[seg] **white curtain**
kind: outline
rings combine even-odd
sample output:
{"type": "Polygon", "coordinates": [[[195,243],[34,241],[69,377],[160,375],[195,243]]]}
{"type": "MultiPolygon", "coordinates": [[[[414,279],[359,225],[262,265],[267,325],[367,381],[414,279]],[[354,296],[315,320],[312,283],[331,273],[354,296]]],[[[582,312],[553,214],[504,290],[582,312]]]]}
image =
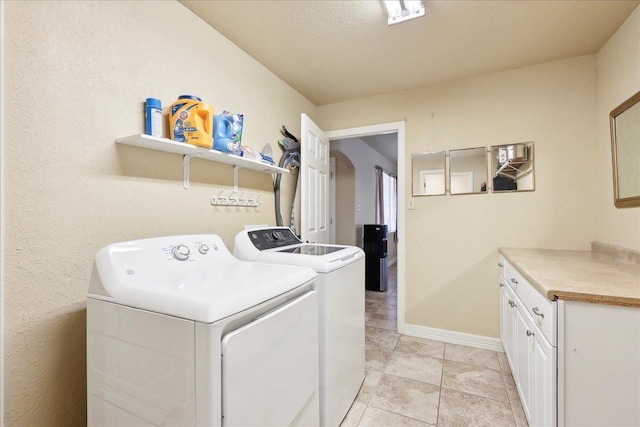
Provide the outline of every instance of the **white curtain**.
{"type": "Polygon", "coordinates": [[[394,233],[394,241],[397,242],[397,179],[393,174],[376,165],[376,224],[385,224],[389,233],[394,233]]]}
{"type": "Polygon", "coordinates": [[[380,166],[376,166],[376,224],[384,224],[385,217],[384,212],[385,214],[384,193],[384,171],[380,166]]]}

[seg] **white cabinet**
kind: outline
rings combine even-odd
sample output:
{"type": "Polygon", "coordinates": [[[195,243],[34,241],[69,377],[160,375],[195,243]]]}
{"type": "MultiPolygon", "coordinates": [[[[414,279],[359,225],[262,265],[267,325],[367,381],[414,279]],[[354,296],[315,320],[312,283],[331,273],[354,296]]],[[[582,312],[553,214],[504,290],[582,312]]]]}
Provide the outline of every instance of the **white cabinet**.
{"type": "Polygon", "coordinates": [[[557,425],[557,350],[551,343],[550,338],[555,339],[557,303],[547,300],[548,304],[539,298],[545,299],[532,286],[505,261],[501,259],[501,264],[505,265],[504,274],[508,277],[500,279],[501,337],[506,356],[509,361],[525,414],[530,426],[541,426],[548,427],[557,425]],[[547,331],[547,337],[542,331],[547,331]],[[533,308],[532,303],[537,304],[533,308]]]}
{"type": "Polygon", "coordinates": [[[547,340],[535,333],[532,340],[533,346],[531,365],[531,373],[533,379],[531,383],[531,397],[535,396],[535,403],[530,414],[533,425],[548,426],[552,426],[556,425],[556,412],[557,404],[556,400],[557,392],[557,351],[556,347],[551,346],[547,340]]]}
{"type": "MultiPolygon", "coordinates": [[[[538,250],[527,253],[516,265],[508,261],[500,253],[500,329],[503,346],[530,426],[591,427],[616,426],[640,427],[640,309],[636,306],[616,305],[612,303],[597,303],[600,293],[594,293],[594,285],[615,295],[615,274],[603,274],[602,265],[591,258],[576,270],[575,265],[567,266],[568,262],[547,266],[550,258],[542,259],[538,250]],[[552,302],[547,295],[566,295],[552,302]],[[533,287],[528,278],[537,278],[533,287]],[[539,288],[547,289],[546,293],[538,292],[539,288]],[[563,282],[571,283],[565,290],[563,282]],[[546,277],[547,282],[541,282],[541,277],[546,277]]],[[[616,265],[616,269],[625,269],[627,265],[620,261],[616,265]]],[[[626,281],[623,275],[622,283],[628,283],[638,289],[633,281],[626,281]]],[[[552,257],[562,257],[563,252],[559,251],[552,257]]],[[[626,268],[639,274],[640,269],[626,268]]]]}
{"type": "Polygon", "coordinates": [[[533,347],[532,342],[532,336],[533,332],[531,331],[527,320],[526,315],[520,307],[520,300],[516,304],[515,341],[515,352],[516,354],[514,366],[515,370],[514,377],[521,399],[523,409],[530,424],[532,426],[531,409],[533,405],[531,392],[532,372],[533,347]]]}
{"type": "Polygon", "coordinates": [[[500,288],[500,328],[501,338],[505,352],[505,355],[511,368],[513,369],[514,345],[514,331],[516,311],[514,299],[515,298],[510,288],[501,277],[500,288]]]}
{"type": "Polygon", "coordinates": [[[558,413],[559,425],[587,427],[614,426],[623,426],[636,427],[640,426],[640,308],[560,300],[561,314],[559,328],[558,365],[559,409],[558,413]]]}

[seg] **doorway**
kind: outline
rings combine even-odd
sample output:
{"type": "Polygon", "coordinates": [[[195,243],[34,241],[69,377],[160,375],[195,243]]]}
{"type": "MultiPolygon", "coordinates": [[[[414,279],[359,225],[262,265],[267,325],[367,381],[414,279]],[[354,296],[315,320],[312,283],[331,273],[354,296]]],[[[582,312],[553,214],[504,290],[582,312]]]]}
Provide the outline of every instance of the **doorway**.
{"type": "MultiPolygon", "coordinates": [[[[395,261],[393,270],[397,271],[396,282],[397,314],[396,323],[398,332],[403,333],[405,328],[404,317],[405,265],[404,261],[405,247],[404,239],[405,235],[404,224],[405,188],[405,122],[392,122],[381,124],[326,132],[333,150],[334,142],[343,146],[344,150],[348,152],[350,146],[352,151],[358,151],[354,149],[355,140],[380,139],[390,139],[395,141],[397,157],[396,161],[398,190],[397,199],[397,249],[392,256],[395,261]]],[[[362,246],[362,222],[367,216],[363,214],[367,208],[373,218],[366,223],[375,223],[375,205],[363,199],[358,198],[357,193],[354,207],[356,228],[353,232],[355,245],[362,246]]],[[[363,183],[365,190],[375,194],[375,180],[371,179],[368,183],[363,183]]],[[[348,156],[354,167],[358,167],[360,152],[348,156]]],[[[371,174],[375,169],[371,167],[371,174]]]]}

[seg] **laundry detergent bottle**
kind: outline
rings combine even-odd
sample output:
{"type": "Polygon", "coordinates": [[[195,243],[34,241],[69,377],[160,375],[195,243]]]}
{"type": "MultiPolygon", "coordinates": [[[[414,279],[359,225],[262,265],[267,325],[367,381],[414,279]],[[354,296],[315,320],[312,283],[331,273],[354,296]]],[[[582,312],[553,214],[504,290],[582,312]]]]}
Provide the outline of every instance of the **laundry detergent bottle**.
{"type": "Polygon", "coordinates": [[[213,147],[213,107],[203,102],[200,98],[190,95],[181,95],[177,101],[171,105],[169,113],[170,135],[172,139],[178,142],[183,142],[210,149],[213,147]]]}

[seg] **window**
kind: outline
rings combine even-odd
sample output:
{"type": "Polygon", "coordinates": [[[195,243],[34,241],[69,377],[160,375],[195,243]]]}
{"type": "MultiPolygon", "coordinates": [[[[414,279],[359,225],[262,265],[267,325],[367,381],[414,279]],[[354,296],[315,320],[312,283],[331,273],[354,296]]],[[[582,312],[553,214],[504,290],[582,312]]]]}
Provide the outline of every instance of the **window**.
{"type": "Polygon", "coordinates": [[[382,194],[384,214],[383,215],[385,225],[387,225],[387,229],[389,233],[396,232],[397,216],[397,178],[388,172],[383,170],[383,189],[382,194]]]}

